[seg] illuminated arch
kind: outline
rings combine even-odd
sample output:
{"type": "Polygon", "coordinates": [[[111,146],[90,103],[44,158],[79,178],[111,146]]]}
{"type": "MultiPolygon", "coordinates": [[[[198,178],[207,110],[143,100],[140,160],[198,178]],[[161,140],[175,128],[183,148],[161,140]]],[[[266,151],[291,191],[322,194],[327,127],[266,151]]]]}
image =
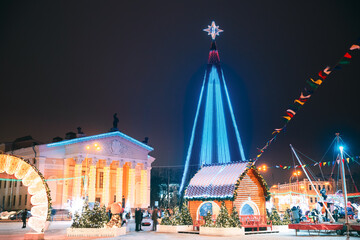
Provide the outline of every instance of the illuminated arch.
{"type": "Polygon", "coordinates": [[[30,201],[33,206],[31,209],[31,215],[32,215],[29,219],[28,224],[32,229],[39,233],[45,231],[46,221],[49,220],[50,216],[51,201],[50,192],[49,188],[43,176],[35,166],[31,164],[26,160],[19,157],[14,156],[6,154],[0,154],[0,173],[5,172],[10,175],[14,175],[16,179],[22,180],[23,185],[28,187],[28,193],[32,196],[30,201]]]}
{"type": "Polygon", "coordinates": [[[203,210],[205,211],[201,214],[204,215],[205,215],[209,209],[202,209],[205,208],[211,207],[211,215],[215,215],[215,217],[219,214],[220,210],[220,208],[218,204],[216,202],[212,201],[206,201],[202,203],[198,207],[196,216],[198,220],[199,218],[200,220],[201,210],[203,210]]]}

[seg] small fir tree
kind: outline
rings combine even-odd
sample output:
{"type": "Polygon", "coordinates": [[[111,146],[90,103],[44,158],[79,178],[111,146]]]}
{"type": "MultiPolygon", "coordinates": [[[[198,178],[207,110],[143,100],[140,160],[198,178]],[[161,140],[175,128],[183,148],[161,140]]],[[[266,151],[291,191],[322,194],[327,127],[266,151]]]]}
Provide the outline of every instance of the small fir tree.
{"type": "Polygon", "coordinates": [[[272,224],[275,225],[281,225],[282,223],[281,219],[280,218],[279,214],[275,206],[274,208],[273,206],[272,211],[270,215],[270,220],[272,220],[272,224]]]}
{"type": "Polygon", "coordinates": [[[287,209],[284,214],[282,222],[282,224],[287,225],[291,223],[290,213],[290,209],[287,209]]]}
{"type": "Polygon", "coordinates": [[[220,212],[219,213],[216,219],[216,227],[223,228],[231,227],[231,225],[232,225],[230,220],[228,211],[225,205],[225,204],[224,200],[221,204],[220,212]]]}
{"type": "Polygon", "coordinates": [[[179,208],[177,205],[174,209],[174,213],[172,217],[171,216],[172,225],[180,225],[181,221],[181,214],[179,210],[179,208]]]}
{"type": "Polygon", "coordinates": [[[172,222],[170,217],[168,211],[165,211],[164,216],[161,221],[161,225],[172,225],[172,222]]]}
{"type": "Polygon", "coordinates": [[[73,228],[103,228],[106,224],[108,221],[108,217],[106,213],[106,209],[104,205],[102,208],[98,202],[97,201],[94,205],[93,209],[90,208],[88,201],[85,201],[81,212],[75,212],[73,222],[71,226],[73,228]]]}
{"type": "Polygon", "coordinates": [[[239,220],[239,215],[235,206],[234,206],[232,210],[232,212],[230,216],[230,223],[231,227],[241,227],[240,218],[239,220]]]}
{"type": "Polygon", "coordinates": [[[183,205],[181,209],[180,216],[180,225],[192,225],[193,223],[190,213],[187,206],[187,202],[184,201],[183,205]]]}
{"type": "Polygon", "coordinates": [[[206,216],[204,218],[205,222],[204,226],[207,227],[214,227],[213,219],[212,218],[212,213],[211,215],[210,211],[208,211],[206,216]]]}

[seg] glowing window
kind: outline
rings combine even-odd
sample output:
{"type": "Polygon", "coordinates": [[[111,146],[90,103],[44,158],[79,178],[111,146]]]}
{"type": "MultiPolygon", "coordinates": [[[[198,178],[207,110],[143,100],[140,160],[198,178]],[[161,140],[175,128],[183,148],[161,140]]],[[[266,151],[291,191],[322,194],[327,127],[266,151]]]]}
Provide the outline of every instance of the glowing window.
{"type": "Polygon", "coordinates": [[[254,210],[249,204],[245,204],[242,208],[241,211],[241,215],[254,215],[254,210]]]}
{"type": "Polygon", "coordinates": [[[101,172],[99,174],[99,188],[103,188],[103,182],[104,174],[105,173],[101,172]]]}

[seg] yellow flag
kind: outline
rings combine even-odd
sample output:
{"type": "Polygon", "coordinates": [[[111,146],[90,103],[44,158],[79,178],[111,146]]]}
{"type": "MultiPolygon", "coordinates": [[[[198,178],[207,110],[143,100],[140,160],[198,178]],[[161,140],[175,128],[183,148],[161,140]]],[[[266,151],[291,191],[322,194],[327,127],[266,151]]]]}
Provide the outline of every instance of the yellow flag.
{"type": "Polygon", "coordinates": [[[327,162],[324,162],[323,165],[325,166],[327,162]]]}
{"type": "Polygon", "coordinates": [[[318,85],[321,85],[322,84],[322,80],[320,80],[320,79],[315,81],[311,78],[310,78],[312,82],[313,82],[318,85]]]}
{"type": "Polygon", "coordinates": [[[291,117],[287,116],[283,116],[283,118],[287,119],[289,122],[291,119],[291,117]]]}
{"type": "Polygon", "coordinates": [[[295,103],[299,103],[300,105],[304,105],[305,102],[302,102],[297,99],[293,102],[295,103]]]}
{"type": "Polygon", "coordinates": [[[346,159],[349,164],[349,160],[351,159],[347,158],[346,159]]]}

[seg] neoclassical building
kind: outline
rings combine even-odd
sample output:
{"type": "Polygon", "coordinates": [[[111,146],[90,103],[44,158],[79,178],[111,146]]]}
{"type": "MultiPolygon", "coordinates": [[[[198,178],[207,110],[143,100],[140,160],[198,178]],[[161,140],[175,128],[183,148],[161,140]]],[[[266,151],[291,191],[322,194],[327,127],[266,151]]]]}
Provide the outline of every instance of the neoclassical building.
{"type": "MultiPolygon", "coordinates": [[[[91,203],[96,201],[107,206],[114,202],[120,202],[132,208],[136,207],[147,208],[150,204],[150,188],[151,164],[156,159],[149,155],[153,148],[118,131],[95,135],[82,137],[46,144],[42,144],[31,147],[26,147],[6,152],[27,159],[38,167],[46,179],[51,191],[52,205],[54,209],[63,209],[68,208],[73,200],[83,197],[87,197],[91,203]]],[[[0,193],[3,197],[0,204],[6,209],[21,209],[30,205],[29,201],[18,201],[29,197],[19,195],[26,195],[26,190],[19,184],[5,184],[5,183],[0,182],[0,193]]],[[[4,173],[2,173],[0,177],[4,178],[4,173]]]]}

